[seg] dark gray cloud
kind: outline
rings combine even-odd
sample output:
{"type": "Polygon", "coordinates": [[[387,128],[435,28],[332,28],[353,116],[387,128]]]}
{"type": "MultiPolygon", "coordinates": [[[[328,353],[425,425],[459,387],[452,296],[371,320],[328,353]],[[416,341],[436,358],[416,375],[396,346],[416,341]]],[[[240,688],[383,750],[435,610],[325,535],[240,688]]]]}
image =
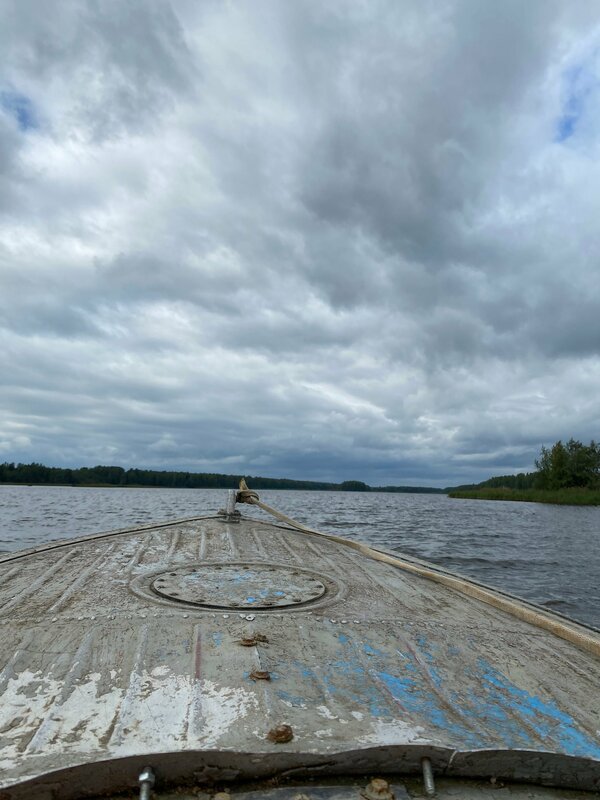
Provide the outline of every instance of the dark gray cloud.
{"type": "Polygon", "coordinates": [[[0,458],[63,464],[104,463],[392,483],[451,483],[531,468],[541,445],[561,437],[598,438],[600,377],[600,165],[600,27],[590,4],[547,1],[490,3],[462,0],[442,2],[204,3],[60,2],[52,14],[40,14],[38,2],[5,3],[0,31],[0,358],[3,389],[0,458]]]}

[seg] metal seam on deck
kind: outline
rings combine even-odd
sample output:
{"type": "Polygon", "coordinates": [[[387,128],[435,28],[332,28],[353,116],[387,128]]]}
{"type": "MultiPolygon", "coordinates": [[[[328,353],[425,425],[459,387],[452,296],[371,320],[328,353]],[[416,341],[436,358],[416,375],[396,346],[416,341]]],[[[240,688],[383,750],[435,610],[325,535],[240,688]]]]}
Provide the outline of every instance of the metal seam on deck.
{"type": "Polygon", "coordinates": [[[58,571],[61,567],[75,556],[79,554],[80,547],[68,552],[55,562],[36,579],[17,595],[0,607],[0,613],[4,613],[17,605],[23,600],[28,597],[42,587],[52,575],[58,571]]]}
{"type": "Polygon", "coordinates": [[[133,657],[130,671],[129,683],[121,698],[118,708],[118,718],[112,725],[112,733],[107,743],[107,747],[114,743],[118,744],[122,741],[124,725],[124,714],[127,710],[131,700],[139,690],[139,682],[142,671],[143,658],[147,647],[148,641],[149,626],[145,624],[140,626],[138,633],[137,648],[133,657]]]}
{"type": "Polygon", "coordinates": [[[51,613],[58,611],[84,582],[92,572],[97,569],[98,565],[106,561],[107,558],[114,550],[117,544],[113,542],[84,570],[80,573],[76,580],[71,583],[67,588],[52,605],[48,607],[48,612],[51,613]]]}

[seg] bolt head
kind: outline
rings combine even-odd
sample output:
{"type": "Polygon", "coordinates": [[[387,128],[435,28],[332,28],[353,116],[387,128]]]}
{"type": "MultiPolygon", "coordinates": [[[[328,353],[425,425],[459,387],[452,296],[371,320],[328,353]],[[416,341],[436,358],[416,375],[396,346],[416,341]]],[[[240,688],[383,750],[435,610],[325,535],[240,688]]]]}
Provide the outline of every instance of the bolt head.
{"type": "Polygon", "coordinates": [[[250,673],[249,677],[254,680],[267,680],[267,681],[271,680],[271,676],[268,670],[261,670],[255,669],[250,673]]]}
{"type": "Polygon", "coordinates": [[[275,743],[289,743],[294,737],[292,727],[286,724],[281,724],[270,730],[267,735],[268,740],[275,743]]]}

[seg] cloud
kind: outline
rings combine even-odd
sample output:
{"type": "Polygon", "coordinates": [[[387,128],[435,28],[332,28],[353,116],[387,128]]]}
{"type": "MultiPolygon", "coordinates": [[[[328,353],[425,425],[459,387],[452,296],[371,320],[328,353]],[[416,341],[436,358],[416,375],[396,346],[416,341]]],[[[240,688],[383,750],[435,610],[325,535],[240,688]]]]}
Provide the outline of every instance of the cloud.
{"type": "Polygon", "coordinates": [[[598,435],[595,403],[600,381],[599,172],[597,76],[600,28],[587,4],[548,2],[482,4],[477,2],[336,4],[315,2],[235,4],[177,2],[145,5],[89,2],[62,2],[54,14],[41,15],[34,1],[8,5],[0,32],[0,60],[5,83],[0,86],[0,358],[6,402],[0,436],[7,458],[74,465],[108,461],[129,466],[229,471],[321,479],[444,485],[532,467],[540,446],[571,435],[586,440],[598,435]]]}

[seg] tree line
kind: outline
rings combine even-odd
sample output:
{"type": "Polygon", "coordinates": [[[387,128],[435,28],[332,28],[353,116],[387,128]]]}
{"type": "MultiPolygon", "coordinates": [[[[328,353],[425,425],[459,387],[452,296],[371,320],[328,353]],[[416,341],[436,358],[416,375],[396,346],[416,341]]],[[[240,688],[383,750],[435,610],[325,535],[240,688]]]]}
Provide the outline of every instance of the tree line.
{"type": "Polygon", "coordinates": [[[593,440],[587,446],[571,438],[565,445],[559,440],[550,448],[542,447],[540,457],[536,460],[537,474],[537,488],[548,489],[557,489],[573,487],[583,487],[593,489],[600,488],[600,446],[593,440]]]}
{"type": "Polygon", "coordinates": [[[36,462],[28,464],[6,462],[0,465],[0,483],[87,486],[100,486],[188,488],[237,488],[241,478],[245,477],[249,485],[255,489],[283,489],[337,491],[345,491],[426,492],[438,493],[443,490],[426,487],[390,486],[380,487],[372,487],[361,481],[350,480],[339,483],[282,479],[212,473],[201,473],[178,471],[161,471],[132,468],[126,470],[119,466],[102,466],[75,468],[48,467],[36,462]]]}
{"type": "Polygon", "coordinates": [[[552,491],[567,488],[600,489],[600,446],[593,439],[588,446],[572,438],[566,444],[560,440],[548,448],[542,446],[539,458],[534,462],[538,471],[493,477],[475,485],[456,487],[456,489],[493,488],[505,488],[519,490],[535,489],[552,491]]]}

